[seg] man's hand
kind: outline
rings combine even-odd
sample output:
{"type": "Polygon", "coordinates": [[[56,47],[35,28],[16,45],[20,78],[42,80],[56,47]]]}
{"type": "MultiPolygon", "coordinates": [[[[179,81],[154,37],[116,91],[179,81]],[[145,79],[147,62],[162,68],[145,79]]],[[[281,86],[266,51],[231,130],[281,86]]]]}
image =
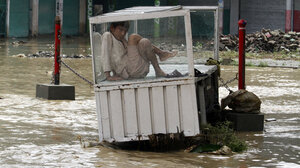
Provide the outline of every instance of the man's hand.
{"type": "Polygon", "coordinates": [[[123,78],[119,76],[113,75],[115,76],[111,76],[109,71],[107,71],[106,73],[105,71],[106,79],[109,81],[114,81],[123,80],[123,78]]]}

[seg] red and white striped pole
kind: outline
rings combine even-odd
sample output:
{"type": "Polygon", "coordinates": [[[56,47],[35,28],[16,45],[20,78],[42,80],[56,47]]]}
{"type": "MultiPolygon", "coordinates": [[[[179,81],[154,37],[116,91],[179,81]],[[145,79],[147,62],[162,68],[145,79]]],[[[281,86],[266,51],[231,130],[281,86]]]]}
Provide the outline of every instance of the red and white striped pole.
{"type": "Polygon", "coordinates": [[[54,83],[55,85],[59,85],[60,81],[60,46],[61,30],[60,17],[58,16],[56,16],[55,21],[55,49],[54,66],[54,83]]]}
{"type": "Polygon", "coordinates": [[[239,27],[239,68],[238,85],[238,89],[245,89],[245,33],[246,29],[245,28],[247,23],[246,21],[242,19],[241,21],[240,19],[238,23],[239,27]]]}
{"type": "Polygon", "coordinates": [[[286,15],[285,24],[285,32],[293,31],[292,30],[292,24],[293,20],[292,22],[293,8],[293,0],[286,0],[286,12],[285,17],[286,15]]]}

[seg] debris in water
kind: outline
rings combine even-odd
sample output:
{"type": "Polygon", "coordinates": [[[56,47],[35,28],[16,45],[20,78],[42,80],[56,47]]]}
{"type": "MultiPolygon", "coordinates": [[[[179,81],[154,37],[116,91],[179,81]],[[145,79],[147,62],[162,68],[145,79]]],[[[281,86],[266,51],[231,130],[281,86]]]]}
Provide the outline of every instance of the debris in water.
{"type": "Polygon", "coordinates": [[[97,146],[101,146],[101,143],[100,142],[92,141],[88,141],[82,140],[81,143],[81,147],[84,148],[93,147],[97,146]]]}
{"type": "Polygon", "coordinates": [[[194,145],[186,149],[186,151],[190,150],[190,152],[197,153],[212,152],[219,150],[221,147],[220,145],[208,144],[201,144],[197,145],[194,145]]]}
{"type": "Polygon", "coordinates": [[[79,135],[78,134],[77,138],[80,142],[81,147],[84,148],[93,147],[97,146],[101,146],[103,145],[99,142],[95,140],[89,140],[81,139],[83,138],[79,135]]]}
{"type": "Polygon", "coordinates": [[[277,120],[274,118],[268,118],[270,119],[265,119],[266,122],[270,122],[275,121],[277,120]]]}
{"type": "Polygon", "coordinates": [[[229,155],[233,153],[231,149],[227,146],[224,145],[223,147],[218,150],[214,151],[215,152],[210,152],[210,154],[223,155],[229,155]]]}
{"type": "MultiPolygon", "coordinates": [[[[13,57],[20,57],[37,58],[50,58],[54,57],[54,52],[50,51],[39,51],[33,54],[29,54],[25,55],[24,53],[17,54],[12,56],[13,57]]],[[[89,55],[85,55],[81,54],[77,55],[77,54],[68,55],[62,54],[61,57],[64,58],[90,58],[93,56],[89,55]]]]}
{"type": "Polygon", "coordinates": [[[20,44],[24,44],[27,43],[21,40],[19,41],[15,41],[11,43],[12,45],[17,46],[22,45],[20,44]]]}
{"type": "Polygon", "coordinates": [[[26,55],[24,54],[18,54],[16,55],[11,56],[13,57],[26,57],[26,55]]]}

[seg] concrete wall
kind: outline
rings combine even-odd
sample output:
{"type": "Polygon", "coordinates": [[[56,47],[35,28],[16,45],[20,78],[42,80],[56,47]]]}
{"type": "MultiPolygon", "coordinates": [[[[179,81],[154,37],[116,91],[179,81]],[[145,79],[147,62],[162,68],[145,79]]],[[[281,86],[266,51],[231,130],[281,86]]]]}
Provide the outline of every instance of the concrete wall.
{"type": "Polygon", "coordinates": [[[240,19],[245,19],[247,22],[247,26],[246,28],[248,33],[251,33],[256,31],[260,31],[262,28],[274,30],[277,29],[281,29],[283,32],[285,29],[285,15],[286,1],[284,0],[241,0],[240,3],[240,19]]]}

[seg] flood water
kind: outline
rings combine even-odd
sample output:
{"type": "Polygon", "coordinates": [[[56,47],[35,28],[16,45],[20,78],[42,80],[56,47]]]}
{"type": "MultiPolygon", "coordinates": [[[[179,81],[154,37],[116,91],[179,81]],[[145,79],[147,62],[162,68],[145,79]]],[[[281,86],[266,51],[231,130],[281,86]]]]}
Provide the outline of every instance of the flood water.
{"type": "MultiPolygon", "coordinates": [[[[42,50],[52,51],[54,38],[48,37],[36,39],[0,39],[0,98],[0,145],[0,167],[128,167],[252,167],[300,167],[300,69],[246,67],[246,80],[247,90],[251,91],[261,98],[262,103],[261,110],[267,119],[273,118],[277,121],[265,122],[265,128],[264,132],[239,133],[240,137],[246,140],[249,146],[248,151],[227,156],[193,153],[186,153],[182,150],[162,153],[129,150],[123,150],[100,146],[87,148],[82,148],[78,138],[79,136],[88,141],[98,140],[96,105],[93,88],[64,67],[62,67],[61,83],[75,85],[76,91],[76,101],[58,101],[39,99],[35,98],[36,84],[41,83],[50,83],[53,64],[53,58],[24,58],[12,56],[21,53],[28,54],[42,50]],[[22,40],[27,43],[16,46],[11,43],[17,40],[22,40]]],[[[81,54],[85,55],[90,53],[88,36],[62,39],[62,54],[70,55],[75,54],[81,54]]],[[[63,60],[81,74],[92,81],[92,67],[90,58],[63,60]]],[[[233,78],[239,67],[233,66],[222,66],[222,77],[226,80],[233,78]]],[[[229,92],[224,88],[220,88],[220,97],[226,96],[229,92]]],[[[237,89],[237,81],[230,84],[233,91],[237,89]]]]}

